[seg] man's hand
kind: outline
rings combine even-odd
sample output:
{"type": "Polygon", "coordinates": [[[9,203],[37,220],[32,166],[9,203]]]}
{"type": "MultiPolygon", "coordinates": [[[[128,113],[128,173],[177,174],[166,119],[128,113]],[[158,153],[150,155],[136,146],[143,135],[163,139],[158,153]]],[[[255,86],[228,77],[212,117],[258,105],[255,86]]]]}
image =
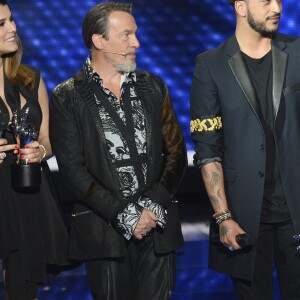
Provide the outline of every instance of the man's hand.
{"type": "Polygon", "coordinates": [[[148,233],[154,228],[156,227],[156,222],[158,219],[156,215],[152,212],[150,210],[144,209],[143,210],[143,211],[135,229],[133,234],[135,238],[140,240],[148,233]]]}
{"type": "Polygon", "coordinates": [[[224,246],[228,248],[230,247],[230,250],[237,250],[241,249],[241,248],[236,241],[236,237],[238,234],[242,234],[246,232],[233,220],[231,219],[229,220],[223,221],[219,226],[220,241],[224,246]]]}

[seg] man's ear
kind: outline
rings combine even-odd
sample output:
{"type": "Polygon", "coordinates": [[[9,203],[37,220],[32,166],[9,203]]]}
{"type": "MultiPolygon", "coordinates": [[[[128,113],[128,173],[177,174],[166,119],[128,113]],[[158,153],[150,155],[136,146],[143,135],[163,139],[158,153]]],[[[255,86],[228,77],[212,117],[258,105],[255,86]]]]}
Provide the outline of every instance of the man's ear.
{"type": "Polygon", "coordinates": [[[235,1],[234,6],[236,12],[239,16],[244,17],[247,15],[247,9],[245,1],[235,1]]]}
{"type": "Polygon", "coordinates": [[[92,42],[94,46],[95,49],[99,50],[103,49],[103,39],[104,39],[102,35],[98,34],[93,34],[92,37],[92,42]]]}

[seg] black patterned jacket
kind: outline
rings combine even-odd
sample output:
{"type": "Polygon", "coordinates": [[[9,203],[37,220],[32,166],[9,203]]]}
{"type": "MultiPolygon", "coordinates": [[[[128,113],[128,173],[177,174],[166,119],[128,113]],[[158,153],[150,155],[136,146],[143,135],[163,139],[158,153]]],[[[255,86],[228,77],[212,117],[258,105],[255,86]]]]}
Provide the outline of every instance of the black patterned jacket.
{"type": "MultiPolygon", "coordinates": [[[[50,125],[52,146],[57,160],[61,176],[74,193],[74,197],[71,221],[71,232],[69,254],[70,259],[84,260],[105,257],[118,257],[123,255],[125,239],[118,233],[112,225],[119,211],[123,210],[126,204],[122,198],[118,174],[107,149],[105,138],[94,95],[86,76],[83,68],[71,78],[55,88],[52,94],[50,106],[50,125]]],[[[175,195],[184,173],[187,161],[185,145],[183,135],[171,103],[166,86],[160,78],[147,72],[137,71],[136,91],[142,102],[145,113],[147,153],[147,171],[146,188],[138,192],[130,201],[135,202],[140,195],[145,195],[159,203],[168,211],[166,228],[161,231],[155,231],[153,235],[156,253],[166,253],[182,246],[183,241],[178,213],[178,204],[175,200],[175,195]]]]}

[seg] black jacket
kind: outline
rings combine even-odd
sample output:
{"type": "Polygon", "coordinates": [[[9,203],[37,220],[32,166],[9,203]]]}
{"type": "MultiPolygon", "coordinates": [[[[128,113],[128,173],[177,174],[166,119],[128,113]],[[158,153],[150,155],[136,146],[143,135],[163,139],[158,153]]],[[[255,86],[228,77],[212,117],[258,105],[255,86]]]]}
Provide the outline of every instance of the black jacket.
{"type": "MultiPolygon", "coordinates": [[[[62,177],[75,193],[73,211],[77,216],[71,218],[71,239],[69,252],[70,258],[84,260],[105,257],[118,257],[123,255],[124,244],[125,240],[115,229],[112,224],[120,210],[124,209],[126,203],[121,196],[118,174],[107,149],[101,121],[93,92],[85,75],[84,68],[71,78],[58,86],[54,89],[50,105],[50,126],[52,143],[62,177]],[[88,210],[94,212],[79,214],[88,210]]],[[[183,242],[178,214],[178,208],[174,197],[179,185],[186,166],[186,151],[183,136],[171,103],[166,86],[161,79],[147,72],[137,72],[136,90],[142,102],[145,113],[146,125],[147,164],[148,168],[145,189],[138,192],[132,202],[136,201],[139,195],[146,195],[154,201],[160,204],[168,210],[166,228],[161,231],[155,231],[154,236],[156,253],[166,253],[180,247],[183,242]]]]}
{"type": "MultiPolygon", "coordinates": [[[[235,36],[232,36],[217,48],[198,55],[191,93],[192,136],[195,143],[196,159],[201,160],[205,158],[218,157],[222,158],[226,195],[228,204],[234,219],[240,224],[243,229],[255,238],[254,246],[248,251],[235,251],[231,253],[221,244],[211,243],[209,265],[214,269],[234,277],[242,278],[248,280],[252,280],[256,251],[256,240],[258,236],[265,181],[266,151],[266,145],[264,129],[259,116],[259,104],[245,65],[235,36]],[[215,123],[211,120],[221,120],[215,123]]],[[[300,144],[298,137],[300,130],[300,87],[299,70],[300,66],[299,51],[300,39],[278,34],[272,41],[272,68],[274,123],[274,138],[278,163],[283,189],[296,234],[300,233],[300,204],[299,200],[300,186],[297,180],[299,176],[300,144]]],[[[218,233],[218,228],[212,226],[211,233],[218,233]]]]}

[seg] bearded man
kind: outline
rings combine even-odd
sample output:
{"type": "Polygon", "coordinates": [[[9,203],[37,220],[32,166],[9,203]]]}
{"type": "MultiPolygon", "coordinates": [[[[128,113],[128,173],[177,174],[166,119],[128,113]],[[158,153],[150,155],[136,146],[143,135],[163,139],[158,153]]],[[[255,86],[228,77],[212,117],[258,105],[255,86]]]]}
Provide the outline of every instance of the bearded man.
{"type": "Polygon", "coordinates": [[[151,300],[170,299],[175,283],[175,250],[183,244],[183,240],[178,212],[178,202],[175,197],[187,163],[184,138],[169,97],[168,90],[162,79],[146,71],[136,71],[135,60],[139,43],[136,35],[137,25],[131,13],[132,4],[119,2],[106,2],[94,6],[87,14],[84,20],[82,31],[84,42],[91,52],[82,69],[71,78],[54,89],[52,97],[50,118],[52,143],[62,177],[75,193],[71,216],[71,233],[69,253],[70,259],[85,262],[88,280],[94,299],[151,300]]]}
{"type": "Polygon", "coordinates": [[[297,242],[295,238],[300,232],[300,196],[299,168],[297,164],[300,160],[300,142],[298,138],[300,130],[300,71],[299,39],[277,33],[282,10],[281,0],[228,0],[229,4],[233,6],[236,18],[236,29],[235,34],[215,49],[200,54],[197,58],[191,93],[191,131],[195,146],[194,164],[201,170],[205,186],[214,211],[210,232],[210,251],[209,264],[211,268],[229,275],[233,280],[239,299],[272,299],[273,267],[276,266],[282,299],[300,299],[300,256],[297,252],[297,242]]]}

